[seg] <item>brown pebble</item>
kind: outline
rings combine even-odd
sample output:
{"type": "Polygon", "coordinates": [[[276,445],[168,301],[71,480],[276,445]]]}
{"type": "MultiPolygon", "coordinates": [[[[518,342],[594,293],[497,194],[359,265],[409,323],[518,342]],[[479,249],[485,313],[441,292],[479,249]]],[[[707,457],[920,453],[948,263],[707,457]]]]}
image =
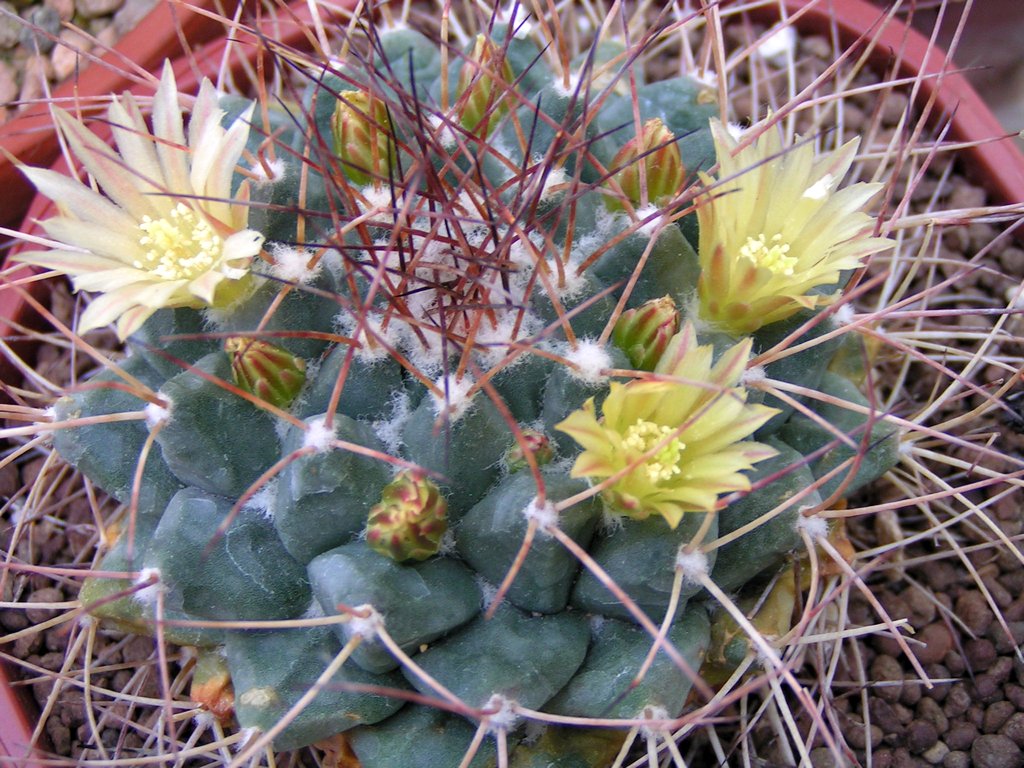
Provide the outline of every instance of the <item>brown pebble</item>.
{"type": "Polygon", "coordinates": [[[1002,687],[998,681],[989,674],[982,674],[976,676],[971,687],[974,699],[984,705],[990,704],[1004,699],[1002,687]]]}
{"type": "Polygon", "coordinates": [[[993,703],[986,708],[981,729],[983,733],[994,733],[999,732],[1002,727],[1015,712],[1015,707],[1011,702],[1003,700],[993,703]]]}
{"type": "Polygon", "coordinates": [[[947,717],[954,719],[959,717],[966,713],[972,702],[972,697],[968,692],[964,683],[960,682],[953,685],[946,698],[943,710],[947,717]]]}
{"type": "Polygon", "coordinates": [[[917,677],[914,673],[907,673],[905,678],[900,697],[900,703],[910,707],[915,707],[922,698],[924,685],[917,677]]]}
{"type": "Polygon", "coordinates": [[[945,624],[937,621],[923,628],[916,637],[923,645],[915,644],[911,646],[915,655],[920,663],[924,665],[942,662],[947,654],[953,647],[953,638],[945,624]]]}
{"type": "Polygon", "coordinates": [[[1021,750],[1009,737],[999,734],[985,734],[976,739],[972,746],[970,751],[972,762],[975,768],[1020,768],[1024,761],[1021,750]]]}
{"type": "Polygon", "coordinates": [[[879,655],[871,664],[869,672],[870,678],[874,683],[872,690],[875,695],[891,703],[899,701],[903,686],[903,671],[902,666],[898,660],[888,655],[879,655]]]}
{"type": "Polygon", "coordinates": [[[915,716],[919,719],[928,720],[932,722],[940,734],[945,733],[949,727],[949,720],[943,712],[941,706],[934,700],[923,696],[915,709],[915,716]]]}
{"type": "MultiPolygon", "coordinates": [[[[36,590],[29,595],[27,603],[50,603],[63,602],[65,599],[63,592],[59,589],[54,587],[45,588],[36,590]]],[[[30,623],[34,625],[44,622],[60,613],[60,609],[27,608],[25,612],[30,623]]]]}
{"type": "Polygon", "coordinates": [[[934,745],[938,740],[938,732],[934,724],[927,720],[915,720],[908,725],[906,732],[906,741],[908,749],[914,754],[920,754],[934,745]]]}
{"type": "Polygon", "coordinates": [[[1000,733],[1008,737],[1019,747],[1024,747],[1024,713],[1020,712],[1014,712],[1007,720],[1000,729],[1000,733]]]}
{"type": "Polygon", "coordinates": [[[1001,685],[1008,681],[1013,673],[1014,669],[1014,661],[1015,657],[1007,656],[999,656],[986,673],[1001,685]]]}
{"type": "Polygon", "coordinates": [[[937,609],[933,598],[920,589],[912,586],[903,591],[901,595],[910,609],[910,617],[912,625],[917,629],[923,628],[935,620],[937,609]]]}
{"type": "Polygon", "coordinates": [[[951,675],[960,678],[964,676],[967,671],[967,665],[965,660],[959,652],[955,651],[949,651],[943,659],[944,663],[950,671],[951,675]]]}
{"type": "Polygon", "coordinates": [[[954,610],[956,615],[964,624],[970,632],[977,636],[984,635],[993,618],[993,614],[984,597],[980,592],[970,590],[963,593],[957,598],[954,610]]]}
{"type": "Polygon", "coordinates": [[[53,750],[58,754],[68,754],[71,746],[71,736],[70,729],[56,718],[51,717],[47,720],[45,728],[46,733],[50,740],[53,750]]]}
{"type": "Polygon", "coordinates": [[[951,687],[951,683],[947,682],[938,682],[936,681],[948,680],[951,676],[948,668],[941,664],[931,664],[924,667],[929,680],[933,683],[931,688],[926,688],[922,691],[923,695],[938,702],[944,701],[951,687]]]}
{"type": "Polygon", "coordinates": [[[947,745],[953,750],[969,750],[971,745],[978,736],[978,728],[972,723],[964,721],[960,721],[951,723],[949,729],[943,734],[943,739],[947,745]]]}
{"type": "Polygon", "coordinates": [[[1024,712],[1024,687],[1013,683],[1005,684],[1003,690],[1006,697],[1015,707],[1019,711],[1024,712]]]}
{"type": "Polygon", "coordinates": [[[995,646],[990,640],[983,638],[969,639],[964,643],[964,652],[965,660],[972,673],[984,672],[990,668],[997,658],[995,646]]]}
{"type": "Polygon", "coordinates": [[[970,757],[967,752],[958,750],[949,752],[944,759],[942,764],[943,768],[969,768],[970,764],[970,757]]]}
{"type": "Polygon", "coordinates": [[[988,636],[994,643],[997,653],[1002,654],[1014,653],[1019,646],[1024,645],[1024,620],[1024,601],[1019,603],[1022,609],[1018,617],[1011,620],[1007,617],[1007,628],[997,625],[995,630],[990,629],[988,636]]]}
{"type": "Polygon", "coordinates": [[[869,700],[869,710],[871,722],[879,726],[885,734],[902,734],[903,728],[892,705],[886,701],[877,697],[871,697],[869,700]]]}
{"type": "Polygon", "coordinates": [[[943,741],[938,741],[931,747],[920,755],[929,765],[940,765],[943,761],[945,757],[950,751],[947,745],[943,741]]]}

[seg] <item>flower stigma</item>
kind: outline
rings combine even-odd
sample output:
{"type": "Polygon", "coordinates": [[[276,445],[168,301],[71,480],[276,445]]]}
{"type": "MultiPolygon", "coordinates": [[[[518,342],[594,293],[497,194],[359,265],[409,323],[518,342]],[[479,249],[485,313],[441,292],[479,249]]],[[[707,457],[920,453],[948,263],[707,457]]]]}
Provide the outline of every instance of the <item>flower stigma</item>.
{"type": "Polygon", "coordinates": [[[798,260],[795,256],[789,256],[790,245],[782,241],[782,234],[776,234],[769,241],[763,232],[756,237],[749,236],[744,245],[740,249],[740,255],[752,262],[757,266],[764,267],[776,274],[792,276],[798,260]]]}
{"type": "Polygon", "coordinates": [[[132,265],[138,269],[144,269],[163,280],[190,280],[212,269],[222,259],[223,241],[214,231],[209,222],[182,203],[178,203],[171,211],[169,217],[154,219],[148,215],[143,217],[139,227],[142,233],[137,241],[145,251],[144,260],[134,260],[132,265]]]}
{"type": "MultiPolygon", "coordinates": [[[[679,465],[681,454],[687,445],[676,436],[653,455],[643,466],[650,480],[655,483],[668,480],[681,472],[679,465]]],[[[670,427],[641,419],[637,419],[626,431],[622,442],[626,447],[645,454],[650,451],[667,437],[677,431],[670,427]]]]}

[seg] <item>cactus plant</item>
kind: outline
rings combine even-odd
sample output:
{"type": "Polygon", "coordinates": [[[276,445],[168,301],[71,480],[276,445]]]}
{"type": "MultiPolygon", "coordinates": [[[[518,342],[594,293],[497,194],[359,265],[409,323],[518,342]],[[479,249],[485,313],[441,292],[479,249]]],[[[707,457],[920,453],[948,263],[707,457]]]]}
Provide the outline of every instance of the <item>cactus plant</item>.
{"type": "Polygon", "coordinates": [[[70,275],[76,289],[99,293],[82,320],[84,328],[114,323],[132,356],[56,402],[54,444],[61,455],[127,507],[130,519],[100,569],[139,573],[136,582],[92,576],[83,587],[83,608],[98,618],[198,647],[201,660],[221,659],[231,680],[238,724],[256,734],[248,747],[299,748],[343,733],[363,768],[415,765],[404,744],[412,739],[434,764],[599,765],[610,760],[636,722],[665,734],[694,698],[711,697],[700,667],[773,652],[757,632],[711,651],[712,627],[787,573],[828,526],[816,512],[882,475],[896,462],[899,430],[872,406],[876,395],[850,379],[837,309],[848,276],[889,245],[864,209],[879,185],[840,186],[856,152],[856,142],[816,156],[812,142],[784,145],[771,118],[746,132],[739,150],[707,85],[685,75],[637,85],[630,57],[595,44],[577,64],[570,88],[546,62],[543,50],[500,16],[460,54],[403,26],[372,31],[371,51],[323,67],[273,131],[250,128],[258,105],[222,100],[204,83],[185,128],[172,72],[165,69],[148,126],[130,97],[111,103],[117,158],[69,114],[57,121],[99,190],[36,168],[23,170],[62,210],[42,226],[61,247],[17,257],[70,275]],[[276,176],[263,179],[239,160],[275,153],[276,176]],[[780,341],[812,348],[755,367],[780,341]],[[775,380],[805,385],[798,398],[770,385],[775,380]],[[539,737],[523,721],[551,724],[539,737]],[[619,740],[596,729],[619,724],[619,740]]]}

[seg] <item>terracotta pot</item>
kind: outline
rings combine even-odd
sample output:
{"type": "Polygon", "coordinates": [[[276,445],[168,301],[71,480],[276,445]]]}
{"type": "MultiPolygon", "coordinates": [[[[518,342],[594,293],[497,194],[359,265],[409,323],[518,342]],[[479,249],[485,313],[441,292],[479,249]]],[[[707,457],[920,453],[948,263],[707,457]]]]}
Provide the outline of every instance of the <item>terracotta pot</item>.
{"type": "MultiPolygon", "coordinates": [[[[783,0],[748,11],[751,19],[771,25],[778,21],[780,4],[802,33],[826,35],[844,45],[871,46],[871,62],[879,69],[907,78],[921,74],[917,107],[934,117],[955,116],[947,139],[975,144],[961,153],[971,174],[996,197],[1007,203],[1024,202],[1024,157],[962,75],[955,72],[945,53],[920,34],[864,0],[783,0]]],[[[87,68],[78,80],[55,91],[54,98],[81,99],[127,90],[147,95],[153,92],[153,79],[123,75],[126,61],[134,62],[146,71],[155,71],[162,60],[179,54],[174,66],[181,91],[194,92],[202,75],[215,76],[228,44],[222,23],[189,7],[173,3],[160,3],[135,31],[125,36],[110,54],[87,68]],[[179,28],[194,47],[188,55],[181,57],[179,28]]],[[[0,129],[0,145],[25,162],[65,170],[48,116],[42,110],[24,115],[0,129]]],[[[22,760],[38,754],[31,744],[33,713],[11,687],[0,664],[0,755],[22,760]]],[[[27,209],[26,226],[48,214],[52,204],[37,196],[9,161],[0,157],[0,181],[5,191],[7,225],[27,209]]],[[[38,315],[31,300],[43,290],[44,282],[21,288],[0,290],[0,336],[11,337],[17,325],[38,315]]],[[[264,20],[265,31],[285,45],[301,46],[310,44],[303,31],[310,14],[305,0],[296,0],[282,16],[280,24],[264,20]]],[[[262,46],[247,44],[244,35],[235,52],[256,58],[262,46]]],[[[235,57],[234,74],[241,76],[246,62],[235,57]]],[[[0,379],[11,380],[11,368],[0,368],[0,379]]],[[[201,6],[214,6],[213,0],[201,0],[201,6]]],[[[16,273],[23,278],[31,274],[28,269],[16,273]]]]}

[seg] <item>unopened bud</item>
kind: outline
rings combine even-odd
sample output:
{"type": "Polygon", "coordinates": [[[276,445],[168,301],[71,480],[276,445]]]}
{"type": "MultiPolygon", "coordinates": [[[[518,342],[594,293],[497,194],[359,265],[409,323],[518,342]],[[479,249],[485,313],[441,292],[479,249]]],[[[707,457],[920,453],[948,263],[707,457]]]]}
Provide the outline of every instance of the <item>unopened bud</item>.
{"type": "Polygon", "coordinates": [[[228,338],[225,342],[225,351],[229,354],[234,381],[240,388],[279,408],[286,408],[292,403],[305,383],[306,361],[271,343],[252,338],[239,336],[228,338]]]}
{"type": "Polygon", "coordinates": [[[447,529],[447,503],[437,486],[430,480],[417,473],[404,471],[383,489],[381,501],[370,510],[366,537],[367,543],[373,550],[398,562],[409,560],[424,560],[438,552],[443,537],[447,529]]]}
{"type": "MultiPolygon", "coordinates": [[[[676,137],[659,118],[653,118],[644,123],[640,135],[628,141],[614,157],[611,167],[616,170],[613,177],[627,199],[636,207],[646,204],[663,205],[677,196],[685,178],[685,171],[676,137]]],[[[608,196],[606,200],[609,207],[613,209],[622,208],[619,202],[614,196],[608,196]]]]}
{"type": "Polygon", "coordinates": [[[386,105],[382,100],[364,91],[345,91],[341,95],[332,117],[331,124],[335,152],[343,167],[345,173],[355,184],[366,185],[372,182],[376,184],[382,179],[387,179],[394,153],[392,128],[386,105]]]}
{"type": "Polygon", "coordinates": [[[522,433],[522,442],[518,441],[506,452],[505,463],[510,473],[515,472],[528,466],[526,455],[528,453],[532,454],[538,466],[542,466],[551,462],[554,457],[554,450],[548,437],[537,430],[525,429],[522,433]]]}
{"type": "Polygon", "coordinates": [[[661,298],[649,300],[636,308],[627,310],[621,314],[615,326],[612,336],[614,342],[626,355],[636,370],[653,371],[672,338],[678,332],[680,325],[680,315],[674,301],[670,297],[666,296],[661,298]]]}
{"type": "Polygon", "coordinates": [[[481,138],[486,138],[508,110],[508,102],[504,97],[506,88],[515,78],[509,62],[503,58],[501,49],[483,35],[477,35],[473,51],[467,58],[459,74],[456,90],[456,95],[459,101],[458,116],[460,124],[469,132],[481,138]]]}

